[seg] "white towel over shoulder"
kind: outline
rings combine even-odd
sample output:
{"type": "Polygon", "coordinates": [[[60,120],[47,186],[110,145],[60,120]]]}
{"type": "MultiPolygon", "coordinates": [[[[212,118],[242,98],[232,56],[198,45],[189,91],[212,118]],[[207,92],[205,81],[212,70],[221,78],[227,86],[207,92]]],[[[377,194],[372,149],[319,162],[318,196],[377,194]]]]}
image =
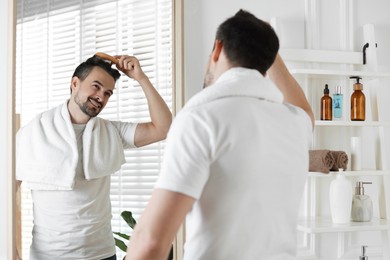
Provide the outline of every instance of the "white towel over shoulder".
{"type": "MultiPolygon", "coordinates": [[[[27,125],[18,131],[17,138],[16,163],[16,178],[26,183],[28,188],[32,189],[47,190],[71,190],[74,185],[78,155],[77,144],[75,134],[67,107],[67,101],[64,104],[41,114],[36,117],[27,125]]],[[[83,136],[83,167],[85,178],[89,180],[106,176],[118,171],[125,160],[122,142],[116,127],[109,121],[97,117],[89,120],[85,128],[83,136]]]]}

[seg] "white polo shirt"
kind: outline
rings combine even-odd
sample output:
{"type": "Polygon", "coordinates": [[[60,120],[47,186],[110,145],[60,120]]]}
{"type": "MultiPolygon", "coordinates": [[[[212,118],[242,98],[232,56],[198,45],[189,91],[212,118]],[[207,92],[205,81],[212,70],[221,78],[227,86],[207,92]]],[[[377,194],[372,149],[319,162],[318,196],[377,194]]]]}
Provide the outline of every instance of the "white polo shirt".
{"type": "Polygon", "coordinates": [[[195,260],[200,259],[226,260],[246,259],[277,259],[284,260],[293,258],[296,253],[296,223],[298,210],[308,168],[308,151],[312,134],[310,117],[301,109],[284,103],[282,94],[272,82],[262,76],[258,71],[242,68],[233,68],[223,74],[215,84],[205,89],[193,97],[175,119],[169,131],[161,173],[156,187],[185,194],[196,199],[193,209],[187,216],[186,231],[185,259],[195,260]]]}

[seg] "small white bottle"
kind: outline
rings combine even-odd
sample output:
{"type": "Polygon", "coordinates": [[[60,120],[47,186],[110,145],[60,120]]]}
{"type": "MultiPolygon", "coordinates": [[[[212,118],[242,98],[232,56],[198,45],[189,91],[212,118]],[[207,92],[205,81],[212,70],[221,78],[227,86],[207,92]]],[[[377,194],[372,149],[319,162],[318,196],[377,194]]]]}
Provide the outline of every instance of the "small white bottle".
{"type": "Polygon", "coordinates": [[[339,171],[335,179],[331,182],[330,187],[329,195],[331,216],[332,218],[332,222],[337,224],[346,223],[350,222],[351,215],[352,199],[352,186],[350,181],[346,178],[344,172],[343,174],[343,169],[339,169],[339,171]]]}
{"type": "Polygon", "coordinates": [[[351,137],[351,169],[354,171],[358,171],[362,169],[362,152],[361,141],[360,137],[351,137]]]}
{"type": "Polygon", "coordinates": [[[371,221],[372,217],[373,209],[373,204],[371,198],[367,195],[364,194],[364,189],[363,185],[366,184],[372,184],[372,182],[357,182],[356,184],[355,191],[355,195],[353,196],[352,203],[351,219],[355,222],[366,222],[371,221]]]}

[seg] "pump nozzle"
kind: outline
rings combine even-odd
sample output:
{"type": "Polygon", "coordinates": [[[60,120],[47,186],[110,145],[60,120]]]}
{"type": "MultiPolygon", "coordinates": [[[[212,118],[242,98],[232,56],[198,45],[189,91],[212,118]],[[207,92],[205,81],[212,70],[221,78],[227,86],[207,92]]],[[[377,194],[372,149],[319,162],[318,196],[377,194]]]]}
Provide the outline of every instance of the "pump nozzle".
{"type": "Polygon", "coordinates": [[[363,79],[359,76],[351,76],[348,78],[352,79],[356,79],[357,83],[359,83],[360,79],[363,79]]]}
{"type": "Polygon", "coordinates": [[[362,185],[367,184],[372,184],[372,182],[356,182],[355,193],[355,195],[364,195],[364,186],[362,185]]]}
{"type": "Polygon", "coordinates": [[[353,85],[353,89],[356,90],[363,90],[363,84],[360,83],[360,79],[362,79],[361,77],[357,76],[351,76],[350,79],[356,79],[356,83],[353,85]]]}

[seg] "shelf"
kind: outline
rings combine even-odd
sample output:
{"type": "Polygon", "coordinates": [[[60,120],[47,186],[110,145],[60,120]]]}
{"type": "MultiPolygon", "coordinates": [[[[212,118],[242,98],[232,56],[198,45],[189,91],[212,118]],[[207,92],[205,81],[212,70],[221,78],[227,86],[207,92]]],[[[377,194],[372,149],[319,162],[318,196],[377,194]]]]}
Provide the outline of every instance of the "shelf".
{"type": "MultiPolygon", "coordinates": [[[[390,176],[390,170],[362,170],[360,171],[343,171],[343,175],[344,173],[346,177],[350,177],[369,176],[390,176]]],[[[332,171],[328,173],[314,172],[309,172],[307,175],[307,177],[326,177],[328,178],[335,177],[335,175],[339,172],[335,171],[332,171]]]]}
{"type": "Polygon", "coordinates": [[[390,228],[390,220],[381,219],[377,218],[373,218],[371,222],[353,222],[342,224],[336,224],[332,223],[331,218],[320,217],[316,218],[304,219],[299,219],[297,229],[300,231],[311,234],[316,233],[324,233],[347,232],[368,231],[389,230],[390,228]]]}
{"type": "Polygon", "coordinates": [[[372,80],[382,78],[390,78],[390,72],[383,72],[361,71],[349,71],[337,70],[315,69],[293,69],[289,71],[291,72],[290,73],[296,76],[306,76],[310,78],[326,78],[345,79],[346,77],[353,76],[360,76],[364,81],[364,79],[368,79],[372,80]]]}
{"type": "Polygon", "coordinates": [[[315,126],[344,126],[349,127],[353,126],[357,127],[366,126],[372,126],[377,127],[386,126],[390,126],[390,121],[338,121],[334,120],[330,121],[320,120],[315,120],[315,126]]]}

